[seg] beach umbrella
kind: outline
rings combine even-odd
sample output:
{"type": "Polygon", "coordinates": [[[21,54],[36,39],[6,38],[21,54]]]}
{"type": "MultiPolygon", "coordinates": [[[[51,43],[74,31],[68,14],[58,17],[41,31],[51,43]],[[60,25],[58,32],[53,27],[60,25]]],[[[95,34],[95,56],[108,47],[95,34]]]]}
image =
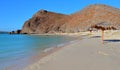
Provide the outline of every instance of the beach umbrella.
{"type": "Polygon", "coordinates": [[[102,22],[97,24],[96,24],[90,27],[91,28],[95,28],[102,31],[101,35],[102,33],[101,38],[103,45],[104,43],[104,31],[107,30],[115,30],[117,29],[110,24],[111,23],[102,22]]]}

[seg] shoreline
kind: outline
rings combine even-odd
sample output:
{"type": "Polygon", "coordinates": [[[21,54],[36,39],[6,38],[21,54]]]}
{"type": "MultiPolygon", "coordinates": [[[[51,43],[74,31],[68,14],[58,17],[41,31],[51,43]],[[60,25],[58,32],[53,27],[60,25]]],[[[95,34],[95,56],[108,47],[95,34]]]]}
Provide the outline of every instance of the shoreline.
{"type": "MultiPolygon", "coordinates": [[[[49,46],[49,47],[45,48],[42,49],[42,51],[41,51],[40,52],[38,51],[38,53],[34,55],[31,56],[29,56],[30,58],[28,58],[26,61],[22,63],[22,62],[20,62],[20,65],[18,64],[17,65],[11,65],[7,67],[7,66],[3,68],[7,70],[15,70],[18,69],[18,70],[23,70],[24,68],[34,63],[35,63],[40,60],[38,60],[52,53],[57,51],[58,50],[68,44],[69,42],[71,42],[77,39],[77,37],[67,37],[65,36],[63,37],[63,39],[66,39],[66,41],[54,45],[53,46],[51,45],[51,46],[49,46]],[[69,39],[67,40],[67,39],[69,39]],[[55,48],[54,47],[55,47],[55,48]],[[19,65],[19,66],[18,65],[19,65]]],[[[23,60],[27,58],[24,57],[24,59],[23,60]]],[[[53,43],[54,44],[54,42],[53,43]]],[[[54,36],[53,36],[54,37],[54,36]]],[[[56,37],[55,37],[56,38],[56,37]]],[[[54,40],[54,39],[53,39],[54,40]]],[[[58,39],[59,40],[59,39],[58,39]]],[[[61,40],[61,39],[60,39],[61,40]]],[[[21,59],[20,60],[21,60],[21,59]]]]}
{"type": "MultiPolygon", "coordinates": [[[[68,36],[73,38],[73,40],[71,40],[65,43],[59,44],[55,45],[57,46],[52,46],[43,50],[41,53],[39,53],[31,58],[30,57],[30,61],[31,61],[33,62],[29,62],[31,63],[23,68],[23,69],[33,64],[47,56],[49,56],[49,55],[54,53],[65,47],[65,46],[70,44],[78,40],[78,39],[82,39],[82,37],[81,36],[77,37],[79,36],[75,37],[77,36],[68,36]]],[[[65,36],[67,35],[62,35],[65,36]]],[[[49,36],[51,36],[50,34],[49,36]]]]}
{"type": "Polygon", "coordinates": [[[58,51],[63,50],[61,49],[73,43],[78,42],[78,40],[82,40],[84,38],[78,38],[80,39],[73,40],[61,45],[57,45],[57,46],[44,49],[40,54],[37,54],[39,55],[32,58],[31,57],[32,62],[33,60],[34,62],[23,69],[24,70],[26,70],[27,67],[28,69],[28,67],[37,63],[37,61],[39,61],[50,55],[51,55],[58,51]],[[47,51],[47,49],[48,49],[48,50],[47,51]]]}
{"type": "MultiPolygon", "coordinates": [[[[56,45],[55,47],[50,47],[45,49],[40,53],[39,53],[31,58],[30,60],[33,62],[26,66],[28,67],[33,64],[42,59],[44,59],[44,57],[48,56],[60,50],[68,45],[77,41],[78,41],[78,39],[80,40],[81,39],[82,41],[82,37],[80,37],[77,39],[75,39],[70,41],[66,43],[56,45]]],[[[27,67],[23,68],[24,69],[27,67]]],[[[78,37],[76,37],[74,37],[76,38],[78,37]]]]}
{"type": "MultiPolygon", "coordinates": [[[[66,59],[64,59],[67,61],[66,58],[67,60],[68,58],[66,56],[69,55],[72,55],[70,54],[71,52],[69,51],[70,53],[65,53],[67,51],[63,51],[67,49],[68,50],[71,48],[72,48],[71,51],[72,49],[76,50],[78,50],[72,47],[74,47],[78,48],[79,44],[84,45],[86,45],[84,41],[84,43],[80,43],[85,40],[88,44],[88,40],[91,44],[88,45],[91,47],[90,45],[92,45],[92,42],[91,39],[95,40],[93,41],[97,43],[95,44],[99,45],[98,46],[106,46],[101,44],[100,39],[98,38],[93,38],[94,36],[98,36],[98,34],[90,35],[87,34],[87,35],[84,39],[76,41],[77,42],[72,42],[68,44],[61,48],[59,48],[53,52],[47,55],[40,59],[39,60],[39,61],[30,65],[23,70],[41,70],[39,69],[43,70],[40,68],[46,69],[44,70],[49,70],[49,66],[52,67],[54,65],[54,66],[58,66],[59,67],[57,68],[62,67],[58,65],[57,62],[60,63],[61,63],[60,60],[61,62],[60,58],[62,58],[59,56],[62,56],[66,54],[68,54],[65,56],[66,59]],[[53,63],[55,61],[56,64],[50,65],[48,62],[53,63]],[[99,41],[100,43],[98,43],[96,41],[99,41]]],[[[112,51],[103,47],[104,49],[102,49],[102,50],[106,49],[107,50],[109,51],[105,51],[97,50],[95,49],[100,48],[98,47],[97,48],[95,47],[94,46],[95,50],[96,50],[95,54],[94,53],[95,57],[98,56],[102,56],[102,58],[107,56],[112,54],[107,53],[105,52],[112,51]],[[96,54],[97,52],[97,56],[96,54]]],[[[110,43],[107,44],[112,47],[113,45],[110,43]]],[[[111,38],[107,37],[105,38],[109,40],[109,39],[111,38]]],[[[65,63],[66,64],[70,65],[69,64],[69,62],[65,63]]],[[[60,70],[63,70],[63,68],[60,68],[60,70]]],[[[77,58],[78,56],[78,54],[76,53],[77,58]]],[[[74,59],[71,60],[73,60],[76,58],[70,57],[74,59]]],[[[120,36],[117,38],[118,40],[120,37],[120,36]]],[[[117,47],[119,43],[118,41],[117,45],[117,47]]],[[[113,38],[110,39],[113,39],[115,38],[112,36],[113,38]]],[[[79,61],[77,60],[74,61],[77,63],[76,61],[79,61]]],[[[56,68],[55,69],[53,68],[52,70],[55,70],[56,68]]],[[[103,59],[102,59],[103,61],[105,60],[103,59]]],[[[98,62],[97,59],[96,61],[98,62]]],[[[110,66],[112,67],[111,64],[110,66]]],[[[94,43],[93,46],[94,45],[95,45],[94,43]]],[[[72,53],[74,53],[73,51],[72,53]]],[[[109,57],[108,59],[110,59],[109,57]]],[[[117,52],[118,54],[118,51],[117,52]]],[[[106,63],[107,65],[107,62],[106,63]]],[[[79,66],[79,63],[78,64],[79,66]]],[[[112,65],[115,66],[113,68],[116,66],[112,65]]]]}
{"type": "Polygon", "coordinates": [[[34,62],[30,63],[31,64],[26,67],[23,70],[26,69],[28,67],[36,63],[37,61],[44,59],[46,57],[62,49],[63,48],[73,43],[77,42],[83,39],[85,39],[86,38],[86,36],[90,38],[90,36],[89,36],[89,32],[85,32],[85,33],[84,32],[81,32],[84,33],[84,34],[81,35],[81,33],[70,33],[70,34],[66,33],[64,34],[64,33],[63,34],[30,34],[30,35],[37,35],[37,36],[41,36],[42,35],[42,36],[53,36],[53,35],[59,35],[59,36],[69,36],[69,37],[75,37],[76,39],[70,41],[61,45],[60,43],[60,44],[54,47],[47,48],[43,50],[40,54],[38,54],[38,56],[36,56],[30,59],[34,62]],[[48,49],[48,50],[47,49],[48,49]],[[47,51],[46,51],[47,50],[47,51]]]}

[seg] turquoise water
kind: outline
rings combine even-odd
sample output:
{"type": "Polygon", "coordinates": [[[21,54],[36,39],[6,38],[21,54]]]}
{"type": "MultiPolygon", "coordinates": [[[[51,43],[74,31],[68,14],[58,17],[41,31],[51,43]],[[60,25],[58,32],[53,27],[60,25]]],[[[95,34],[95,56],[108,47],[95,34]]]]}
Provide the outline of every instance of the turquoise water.
{"type": "Polygon", "coordinates": [[[75,38],[63,36],[44,36],[28,35],[14,35],[4,34],[0,34],[0,70],[20,70],[32,62],[31,59],[33,57],[44,51],[44,50],[48,48],[57,46],[58,45],[63,45],[61,44],[66,43],[74,39],[75,38]]]}

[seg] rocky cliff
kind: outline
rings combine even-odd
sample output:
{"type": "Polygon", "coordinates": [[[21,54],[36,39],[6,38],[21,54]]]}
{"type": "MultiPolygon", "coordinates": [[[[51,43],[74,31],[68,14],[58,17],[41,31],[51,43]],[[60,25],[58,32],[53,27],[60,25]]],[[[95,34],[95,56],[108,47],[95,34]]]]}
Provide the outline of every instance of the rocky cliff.
{"type": "Polygon", "coordinates": [[[45,10],[41,10],[37,12],[37,13],[33,15],[33,17],[25,22],[22,29],[22,33],[53,33],[58,32],[67,33],[71,33],[83,31],[87,31],[92,25],[104,22],[104,23],[108,23],[113,26],[117,28],[118,29],[120,29],[120,10],[116,8],[109,6],[98,4],[93,4],[95,5],[90,5],[84,8],[84,9],[73,14],[67,15],[51,12],[45,10]]]}

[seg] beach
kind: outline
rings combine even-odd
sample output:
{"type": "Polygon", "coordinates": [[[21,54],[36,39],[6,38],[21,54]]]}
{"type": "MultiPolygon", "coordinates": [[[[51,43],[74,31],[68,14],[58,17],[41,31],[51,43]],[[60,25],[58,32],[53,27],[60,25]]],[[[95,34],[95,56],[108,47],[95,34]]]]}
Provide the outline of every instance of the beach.
{"type": "Polygon", "coordinates": [[[120,3],[119,5],[120,0],[119,1],[115,0],[108,1],[106,0],[95,0],[83,1],[81,2],[80,0],[74,1],[64,0],[60,2],[53,0],[54,1],[36,0],[38,1],[30,0],[19,0],[9,1],[1,0],[1,15],[0,40],[0,70],[120,70],[120,15],[120,3]]]}
{"type": "Polygon", "coordinates": [[[24,70],[120,70],[120,66],[119,68],[120,62],[120,46],[119,48],[120,43],[119,39],[120,37],[119,35],[120,31],[106,31],[105,34],[105,40],[103,45],[101,42],[101,37],[99,37],[100,33],[101,32],[93,32],[92,35],[89,35],[89,32],[81,34],[82,35],[87,35],[89,36],[85,36],[82,40],[80,39],[77,40],[72,42],[56,51],[44,57],[37,62],[25,68],[24,70]]]}
{"type": "Polygon", "coordinates": [[[53,35],[49,36],[43,35],[14,35],[4,34],[0,34],[0,42],[1,40],[0,47],[0,70],[22,70],[29,65],[34,63],[40,59],[41,58],[49,54],[46,53],[52,53],[52,49],[55,48],[55,50],[66,44],[70,41],[75,39],[75,37],[62,36],[58,35],[53,35]],[[48,51],[51,50],[50,52],[48,51]]]}

